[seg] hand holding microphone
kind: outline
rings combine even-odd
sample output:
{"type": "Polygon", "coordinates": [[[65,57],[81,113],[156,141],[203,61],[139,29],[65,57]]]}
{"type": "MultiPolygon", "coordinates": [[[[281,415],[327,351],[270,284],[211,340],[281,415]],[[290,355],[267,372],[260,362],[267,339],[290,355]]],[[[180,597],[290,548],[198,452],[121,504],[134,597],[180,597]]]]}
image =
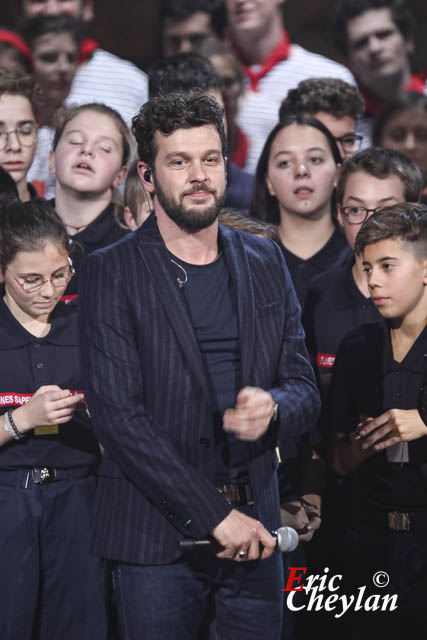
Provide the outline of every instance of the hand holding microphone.
{"type": "Polygon", "coordinates": [[[281,527],[278,531],[268,532],[260,522],[236,510],[232,510],[228,516],[212,531],[213,538],[198,540],[184,540],[179,543],[182,551],[208,550],[216,553],[218,557],[237,561],[241,561],[268,558],[276,549],[283,552],[291,552],[298,546],[298,535],[295,530],[290,527],[281,527]]]}

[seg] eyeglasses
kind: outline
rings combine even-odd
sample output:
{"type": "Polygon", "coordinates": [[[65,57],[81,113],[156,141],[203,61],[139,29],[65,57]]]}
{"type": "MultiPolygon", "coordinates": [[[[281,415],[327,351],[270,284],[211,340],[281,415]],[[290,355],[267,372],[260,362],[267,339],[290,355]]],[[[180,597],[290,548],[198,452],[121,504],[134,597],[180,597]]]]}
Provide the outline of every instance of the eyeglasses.
{"type": "Polygon", "coordinates": [[[50,282],[54,288],[63,288],[75,274],[75,269],[71,266],[67,266],[64,270],[54,274],[49,278],[43,278],[37,275],[27,277],[20,279],[13,274],[15,280],[21,287],[25,293],[33,293],[41,289],[45,283],[50,282]]]}
{"type": "Polygon", "coordinates": [[[37,135],[37,131],[35,123],[29,123],[31,122],[17,126],[15,130],[5,131],[0,131],[0,150],[4,150],[7,146],[9,141],[10,134],[14,133],[17,137],[19,144],[25,147],[31,147],[35,143],[37,135]]]}
{"type": "Polygon", "coordinates": [[[343,136],[334,138],[336,142],[339,142],[344,150],[348,152],[355,152],[359,150],[364,136],[357,134],[348,134],[343,136]]]}
{"type": "Polygon", "coordinates": [[[361,224],[367,220],[370,213],[374,213],[382,207],[378,207],[373,209],[369,209],[365,207],[357,205],[351,206],[341,207],[341,212],[348,224],[353,225],[357,225],[361,224]]]}

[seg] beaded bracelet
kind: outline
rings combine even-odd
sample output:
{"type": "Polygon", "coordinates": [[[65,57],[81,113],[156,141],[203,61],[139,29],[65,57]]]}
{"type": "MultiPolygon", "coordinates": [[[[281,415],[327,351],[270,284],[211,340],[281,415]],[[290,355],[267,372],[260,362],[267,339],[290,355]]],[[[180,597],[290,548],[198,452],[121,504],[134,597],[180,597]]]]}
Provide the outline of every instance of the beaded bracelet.
{"type": "Polygon", "coordinates": [[[5,424],[5,429],[12,435],[15,440],[19,440],[24,439],[25,435],[19,431],[13,419],[11,410],[8,410],[4,416],[5,424]]]}

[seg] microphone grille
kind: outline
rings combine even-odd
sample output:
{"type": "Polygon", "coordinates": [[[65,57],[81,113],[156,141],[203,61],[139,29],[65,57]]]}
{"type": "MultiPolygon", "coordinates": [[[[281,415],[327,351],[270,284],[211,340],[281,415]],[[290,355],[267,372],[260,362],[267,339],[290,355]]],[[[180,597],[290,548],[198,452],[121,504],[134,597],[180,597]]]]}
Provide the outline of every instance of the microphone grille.
{"type": "Polygon", "coordinates": [[[298,534],[294,528],[287,526],[283,526],[278,529],[277,534],[277,546],[280,551],[284,552],[289,553],[293,551],[297,548],[299,542],[299,538],[298,534]]]}

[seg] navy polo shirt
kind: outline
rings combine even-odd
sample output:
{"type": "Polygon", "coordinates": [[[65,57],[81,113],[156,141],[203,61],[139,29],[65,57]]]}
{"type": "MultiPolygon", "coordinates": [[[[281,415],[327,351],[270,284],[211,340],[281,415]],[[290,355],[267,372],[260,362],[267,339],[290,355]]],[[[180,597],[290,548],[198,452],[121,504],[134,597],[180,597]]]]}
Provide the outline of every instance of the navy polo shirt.
{"type": "MultiPolygon", "coordinates": [[[[24,328],[12,314],[1,296],[0,304],[0,415],[26,403],[40,386],[56,384],[61,388],[73,391],[82,391],[82,377],[80,369],[76,310],[60,302],[52,313],[51,329],[47,335],[41,338],[35,337],[24,328]]],[[[71,421],[53,428],[39,428],[28,432],[24,439],[18,441],[13,440],[0,447],[0,469],[15,469],[25,467],[44,467],[68,468],[98,464],[100,457],[99,446],[93,434],[83,403],[80,403],[71,421]]]]}
{"type": "Polygon", "coordinates": [[[336,227],[334,232],[326,244],[315,254],[308,259],[303,259],[297,256],[282,246],[282,248],[286,261],[300,305],[303,307],[308,288],[311,281],[315,276],[328,270],[343,265],[353,253],[341,229],[336,227]]]}
{"type": "MultiPolygon", "coordinates": [[[[427,327],[419,336],[403,360],[399,364],[393,357],[388,323],[384,321],[373,324],[364,325],[344,338],[335,361],[325,414],[325,424],[331,433],[349,433],[354,431],[360,420],[367,417],[377,417],[389,409],[419,409],[427,367],[427,327]]],[[[386,450],[375,453],[359,466],[356,474],[359,504],[385,511],[407,511],[427,508],[427,436],[408,442],[409,461],[390,462],[386,450]]]]}
{"type": "Polygon", "coordinates": [[[328,381],[339,345],[343,339],[348,333],[362,325],[383,320],[370,298],[366,298],[359,289],[354,280],[352,270],[354,263],[354,256],[345,265],[328,271],[317,276],[312,280],[307,293],[302,319],[306,335],[306,343],[312,361],[322,381],[328,381]]]}

